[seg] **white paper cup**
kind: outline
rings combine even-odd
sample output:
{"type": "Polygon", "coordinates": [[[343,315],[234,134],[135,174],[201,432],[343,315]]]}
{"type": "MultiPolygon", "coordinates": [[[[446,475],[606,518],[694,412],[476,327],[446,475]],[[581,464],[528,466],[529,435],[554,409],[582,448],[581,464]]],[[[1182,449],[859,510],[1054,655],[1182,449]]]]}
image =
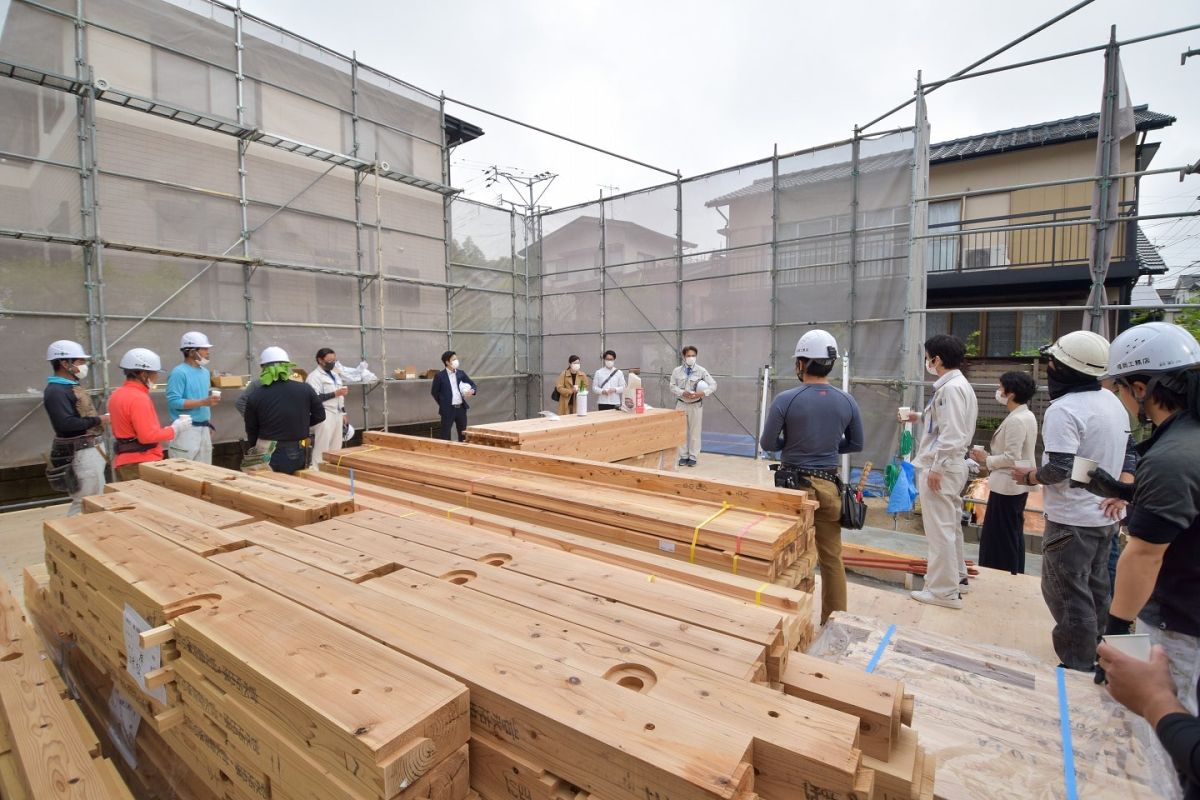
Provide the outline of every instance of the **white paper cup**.
{"type": "Polygon", "coordinates": [[[980,445],[973,445],[971,448],[971,452],[986,453],[986,448],[980,445]]]}
{"type": "Polygon", "coordinates": [[[1098,467],[1098,461],[1085,458],[1075,455],[1071,475],[1071,480],[1080,483],[1090,483],[1092,480],[1088,473],[1098,467]]]}
{"type": "Polygon", "coordinates": [[[909,416],[911,412],[911,408],[907,406],[899,406],[897,412],[898,418],[907,421],[909,416]]]}
{"type": "Polygon", "coordinates": [[[216,398],[220,398],[222,394],[221,390],[215,388],[210,390],[210,396],[216,398]]]}
{"type": "Polygon", "coordinates": [[[1151,656],[1151,643],[1149,634],[1129,634],[1125,635],[1105,635],[1102,640],[1125,655],[1144,661],[1149,661],[1151,656]]]}

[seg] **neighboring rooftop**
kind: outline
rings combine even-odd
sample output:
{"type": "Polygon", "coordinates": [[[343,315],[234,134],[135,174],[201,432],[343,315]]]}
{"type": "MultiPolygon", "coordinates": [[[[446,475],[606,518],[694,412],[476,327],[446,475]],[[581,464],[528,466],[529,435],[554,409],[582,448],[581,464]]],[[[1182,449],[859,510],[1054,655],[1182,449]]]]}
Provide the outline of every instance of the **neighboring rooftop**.
{"type": "MultiPolygon", "coordinates": [[[[930,146],[930,162],[936,163],[973,158],[1007,152],[1094,138],[1098,135],[1100,113],[1085,115],[981,134],[935,144],[930,146]]],[[[1175,117],[1148,110],[1148,105],[1134,106],[1136,130],[1140,132],[1165,128],[1177,121],[1175,117]]]]}
{"type": "MultiPolygon", "coordinates": [[[[930,145],[930,164],[938,164],[1045,146],[1060,144],[1097,137],[1099,128],[1099,113],[1085,115],[977,135],[930,145]]],[[[786,191],[802,186],[850,178],[851,162],[844,161],[825,166],[779,175],[779,190],[786,191]]],[[[911,155],[909,149],[861,159],[858,166],[860,175],[901,168],[909,163],[911,155]]],[[[1151,111],[1146,104],[1133,107],[1137,131],[1157,130],[1173,125],[1176,117],[1151,111]]],[[[733,200],[756,195],[770,191],[772,179],[768,177],[757,180],[747,186],[708,201],[705,206],[713,207],[727,205],[733,200]]]]}
{"type": "Polygon", "coordinates": [[[1157,248],[1148,238],[1139,224],[1136,233],[1136,252],[1139,265],[1139,271],[1145,274],[1163,274],[1167,272],[1167,267],[1157,248]]]}

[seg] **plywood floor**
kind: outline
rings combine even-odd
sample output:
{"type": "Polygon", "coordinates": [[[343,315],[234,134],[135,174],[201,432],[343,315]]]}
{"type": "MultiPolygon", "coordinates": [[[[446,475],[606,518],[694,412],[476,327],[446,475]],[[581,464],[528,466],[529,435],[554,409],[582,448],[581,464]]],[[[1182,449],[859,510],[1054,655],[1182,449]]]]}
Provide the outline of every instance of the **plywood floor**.
{"type": "Polygon", "coordinates": [[[46,520],[65,516],[68,509],[66,503],[52,506],[0,514],[0,575],[11,588],[23,607],[22,572],[24,567],[44,561],[44,543],[41,524],[46,520]]]}

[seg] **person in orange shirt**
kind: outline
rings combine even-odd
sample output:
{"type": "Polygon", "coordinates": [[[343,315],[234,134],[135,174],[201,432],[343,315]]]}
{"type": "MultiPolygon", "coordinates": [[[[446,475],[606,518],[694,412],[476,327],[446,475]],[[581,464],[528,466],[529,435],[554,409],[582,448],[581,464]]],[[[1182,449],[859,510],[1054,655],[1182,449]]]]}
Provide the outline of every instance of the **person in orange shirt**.
{"type": "Polygon", "coordinates": [[[181,431],[191,426],[191,418],[183,414],[169,426],[160,426],[153,402],[149,395],[149,389],[161,371],[161,360],[157,354],[145,348],[133,348],[124,354],[119,363],[120,368],[125,371],[126,382],[111,395],[108,405],[115,452],[113,463],[117,481],[134,479],[138,477],[138,463],[162,460],[164,456],[162,444],[173,439],[181,431]]]}

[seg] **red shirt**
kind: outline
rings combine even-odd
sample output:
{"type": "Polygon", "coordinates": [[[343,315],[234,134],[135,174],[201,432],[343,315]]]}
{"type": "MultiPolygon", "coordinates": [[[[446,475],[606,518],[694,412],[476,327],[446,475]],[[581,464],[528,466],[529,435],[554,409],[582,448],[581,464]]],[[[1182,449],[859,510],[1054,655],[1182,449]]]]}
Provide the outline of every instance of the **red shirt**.
{"type": "Polygon", "coordinates": [[[155,408],[147,387],[139,381],[129,379],[113,393],[107,403],[112,433],[115,439],[136,438],[141,444],[154,444],[154,448],[141,452],[116,454],[113,463],[114,467],[130,464],[162,460],[164,455],[161,444],[174,438],[175,432],[173,428],[160,426],[155,408]]]}

